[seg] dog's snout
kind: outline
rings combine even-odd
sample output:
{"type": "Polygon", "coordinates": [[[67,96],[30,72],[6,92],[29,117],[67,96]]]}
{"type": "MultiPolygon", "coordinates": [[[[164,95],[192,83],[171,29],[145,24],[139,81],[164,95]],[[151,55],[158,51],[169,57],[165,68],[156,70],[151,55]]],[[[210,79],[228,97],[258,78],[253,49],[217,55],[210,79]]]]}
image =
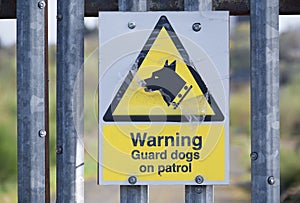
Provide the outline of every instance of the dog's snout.
{"type": "Polygon", "coordinates": [[[138,83],[139,86],[142,87],[146,87],[146,81],[144,80],[139,80],[138,83]]]}
{"type": "Polygon", "coordinates": [[[147,92],[151,92],[154,90],[151,88],[153,81],[152,83],[152,78],[148,78],[144,80],[144,85],[145,83],[144,88],[145,86],[144,91],[147,92]]]}

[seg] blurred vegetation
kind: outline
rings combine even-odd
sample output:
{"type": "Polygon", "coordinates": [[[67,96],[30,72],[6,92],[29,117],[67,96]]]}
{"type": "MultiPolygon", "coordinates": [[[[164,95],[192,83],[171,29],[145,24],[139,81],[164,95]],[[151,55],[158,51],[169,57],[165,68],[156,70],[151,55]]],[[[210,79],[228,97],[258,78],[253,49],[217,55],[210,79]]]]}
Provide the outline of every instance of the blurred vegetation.
{"type": "Polygon", "coordinates": [[[299,159],[300,155],[300,104],[299,106],[300,96],[299,92],[300,88],[300,28],[294,30],[290,30],[281,34],[280,41],[280,70],[281,78],[280,76],[281,87],[280,91],[281,126],[281,200],[285,202],[300,202],[300,163],[299,159]]]}
{"type": "Polygon", "coordinates": [[[250,68],[250,48],[249,50],[250,42],[250,30],[249,23],[241,23],[236,27],[235,32],[231,35],[230,50],[230,70],[233,74],[234,73],[238,70],[242,70],[244,71],[250,68]]]}
{"type": "Polygon", "coordinates": [[[12,47],[7,49],[0,49],[0,74],[1,80],[0,90],[1,94],[0,101],[0,108],[1,112],[0,123],[0,152],[1,154],[0,159],[1,163],[8,163],[6,164],[1,164],[0,171],[0,181],[10,180],[8,179],[14,178],[16,171],[15,165],[16,161],[16,147],[11,147],[16,144],[10,145],[16,142],[16,105],[16,92],[15,85],[16,81],[15,76],[16,71],[15,68],[15,59],[14,61],[15,53],[15,49],[16,48],[12,47]],[[9,154],[12,156],[2,156],[5,154],[9,154]]]}
{"type": "MultiPolygon", "coordinates": [[[[280,95],[281,147],[281,193],[283,202],[300,202],[300,163],[299,159],[300,155],[300,104],[299,106],[300,96],[299,92],[300,88],[300,27],[299,29],[291,30],[281,33],[280,38],[280,95]]],[[[250,43],[250,30],[249,23],[240,23],[231,37],[230,48],[230,56],[231,62],[230,66],[231,76],[230,119],[231,137],[241,134],[241,132],[246,132],[249,137],[250,133],[250,88],[249,84],[250,62],[250,51],[249,47],[250,43]]]]}
{"type": "MultiPolygon", "coordinates": [[[[290,30],[281,34],[280,39],[280,77],[281,87],[280,91],[281,125],[281,186],[282,200],[285,202],[300,202],[300,163],[299,159],[300,153],[300,104],[299,106],[300,96],[299,92],[300,86],[300,30],[290,30]]],[[[0,47],[0,89],[1,93],[0,102],[0,110],[1,114],[0,121],[0,202],[16,202],[17,196],[17,132],[16,121],[17,117],[16,106],[16,46],[9,47],[0,47]]],[[[250,89],[249,85],[250,61],[250,51],[249,24],[244,22],[237,26],[231,36],[230,47],[230,83],[231,87],[230,98],[230,123],[231,143],[237,145],[241,144],[242,156],[247,156],[242,163],[247,173],[250,174],[250,161],[248,157],[250,150],[250,89]]],[[[85,147],[86,151],[85,174],[87,178],[96,177],[97,157],[97,89],[98,48],[97,32],[89,30],[87,30],[85,40],[85,147]]],[[[55,146],[56,128],[55,124],[56,116],[56,92],[55,88],[56,74],[55,62],[56,46],[50,46],[49,51],[49,68],[50,78],[49,82],[50,90],[50,128],[51,174],[52,192],[55,188],[55,146]]],[[[246,181],[248,185],[250,180],[248,175],[247,179],[243,177],[241,181],[246,181]]],[[[245,187],[249,195],[249,187],[245,187]]]]}
{"type": "Polygon", "coordinates": [[[17,140],[16,133],[17,135],[16,120],[16,83],[15,46],[7,48],[0,48],[0,90],[1,94],[0,101],[0,110],[1,114],[0,119],[0,181],[0,202],[11,201],[16,201],[15,193],[17,186],[17,140]]]}

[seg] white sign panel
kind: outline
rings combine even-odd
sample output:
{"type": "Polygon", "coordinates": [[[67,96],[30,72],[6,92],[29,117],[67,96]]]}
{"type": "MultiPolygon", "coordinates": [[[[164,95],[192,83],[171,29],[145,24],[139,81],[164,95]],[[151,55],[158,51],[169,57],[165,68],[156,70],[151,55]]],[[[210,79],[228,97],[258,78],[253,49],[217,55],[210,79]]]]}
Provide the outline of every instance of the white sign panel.
{"type": "Polygon", "coordinates": [[[229,180],[229,51],[229,12],[214,12],[146,12],[142,13],[110,12],[99,13],[99,184],[187,184],[228,184],[229,180]]]}

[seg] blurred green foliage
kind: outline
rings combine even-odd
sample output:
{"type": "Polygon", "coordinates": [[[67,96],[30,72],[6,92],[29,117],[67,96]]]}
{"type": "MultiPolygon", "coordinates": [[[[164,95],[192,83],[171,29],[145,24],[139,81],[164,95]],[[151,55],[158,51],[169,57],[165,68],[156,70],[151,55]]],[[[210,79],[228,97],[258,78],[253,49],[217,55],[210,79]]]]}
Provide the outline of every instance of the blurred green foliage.
{"type": "Polygon", "coordinates": [[[249,23],[242,23],[237,26],[235,30],[230,37],[230,72],[233,73],[240,70],[245,71],[250,69],[250,48],[249,50],[250,44],[250,28],[249,23]]]}
{"type": "Polygon", "coordinates": [[[6,49],[0,49],[0,94],[1,92],[0,101],[0,140],[0,182],[3,183],[3,182],[16,181],[17,179],[17,149],[16,114],[16,81],[15,77],[16,73],[15,58],[15,47],[11,47],[6,49]]]}
{"type": "MultiPolygon", "coordinates": [[[[300,163],[299,159],[300,155],[300,96],[299,92],[300,88],[300,27],[299,29],[291,30],[281,33],[280,38],[280,100],[281,144],[281,193],[285,196],[283,200],[286,203],[288,199],[292,199],[292,202],[300,202],[300,197],[295,195],[300,193],[300,189],[295,192],[290,192],[300,187],[300,163]]],[[[250,77],[243,77],[249,73],[250,67],[250,35],[249,37],[250,30],[249,23],[241,23],[231,37],[230,45],[231,73],[230,117],[231,137],[245,132],[250,136],[250,88],[249,83],[250,77]]]]}

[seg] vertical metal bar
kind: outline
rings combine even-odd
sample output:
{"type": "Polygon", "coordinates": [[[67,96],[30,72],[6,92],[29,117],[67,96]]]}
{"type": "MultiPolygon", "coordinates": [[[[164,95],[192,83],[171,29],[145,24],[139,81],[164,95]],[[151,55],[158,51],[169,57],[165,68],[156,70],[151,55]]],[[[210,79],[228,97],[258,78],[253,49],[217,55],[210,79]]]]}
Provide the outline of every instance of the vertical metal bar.
{"type": "MultiPolygon", "coordinates": [[[[185,188],[185,202],[188,203],[210,203],[214,202],[214,190],[212,185],[198,186],[186,185],[185,188]]],[[[212,9],[212,0],[184,0],[184,5],[185,11],[211,11],[212,9]]]]}
{"type": "Polygon", "coordinates": [[[184,10],[187,11],[211,11],[212,9],[212,0],[184,0],[184,10]]]}
{"type": "Polygon", "coordinates": [[[204,202],[204,203],[208,202],[212,202],[214,201],[213,196],[213,187],[211,186],[192,186],[186,185],[185,188],[185,202],[187,203],[191,203],[204,202]]]}
{"type": "Polygon", "coordinates": [[[120,11],[147,11],[147,0],[118,0],[119,10],[120,11]]]}
{"type": "Polygon", "coordinates": [[[84,146],[83,137],[84,107],[83,103],[84,95],[84,73],[83,69],[84,61],[84,0],[58,0],[57,5],[57,202],[84,202],[84,146]]]}
{"type": "Polygon", "coordinates": [[[252,203],[262,202],[267,203],[276,202],[280,202],[280,156],[279,129],[280,125],[279,118],[279,36],[278,28],[279,0],[265,0],[261,1],[251,0],[250,6],[251,32],[251,151],[252,195],[252,203]]]}
{"type": "Polygon", "coordinates": [[[120,203],[144,203],[148,202],[148,186],[142,185],[144,186],[138,185],[135,185],[131,186],[121,186],[120,191],[120,203]]]}
{"type": "MultiPolygon", "coordinates": [[[[120,188],[120,203],[147,203],[149,198],[148,197],[148,185],[139,185],[129,186],[121,185],[120,188]]],[[[119,11],[146,11],[147,9],[147,0],[119,0],[118,2],[119,7],[119,11]]]]}
{"type": "MultiPolygon", "coordinates": [[[[45,56],[44,65],[44,85],[45,91],[44,89],[45,95],[45,124],[45,128],[47,135],[45,138],[45,203],[50,203],[50,151],[49,147],[50,143],[49,141],[50,137],[49,122],[49,84],[48,59],[48,7],[47,5],[44,9],[44,17],[45,21],[44,26],[44,58],[45,56]]],[[[45,0],[45,4],[48,5],[48,0],[45,0]]]]}
{"type": "Polygon", "coordinates": [[[18,0],[17,3],[17,103],[18,137],[18,202],[45,202],[45,138],[44,89],[44,13],[45,6],[44,1],[26,1],[18,0]]]}

